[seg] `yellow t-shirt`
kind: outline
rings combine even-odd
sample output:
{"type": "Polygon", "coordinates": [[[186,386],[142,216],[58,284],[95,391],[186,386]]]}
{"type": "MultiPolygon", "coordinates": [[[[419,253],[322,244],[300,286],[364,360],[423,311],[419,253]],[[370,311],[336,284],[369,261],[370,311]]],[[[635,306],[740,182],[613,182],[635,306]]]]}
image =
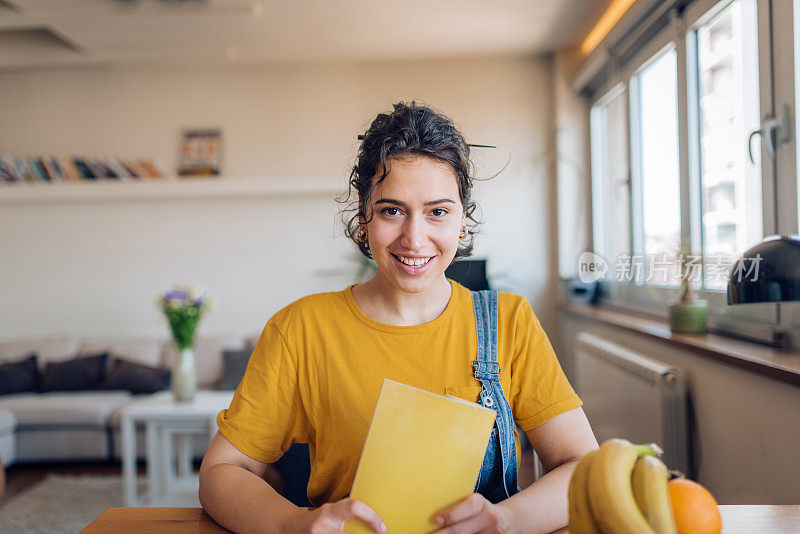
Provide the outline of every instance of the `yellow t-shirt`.
{"type": "MultiPolygon", "coordinates": [[[[253,352],[246,371],[229,408],[219,413],[217,420],[220,432],[243,453],[264,463],[275,463],[294,442],[310,443],[311,469],[308,497],[316,505],[338,500],[349,494],[382,381],[386,378],[439,394],[450,394],[476,403],[482,386],[473,376],[472,363],[478,352],[471,291],[451,280],[452,294],[445,311],[431,322],[416,326],[392,326],[372,320],[357,307],[350,286],[343,291],[309,295],[282,309],[269,320],[253,352]]],[[[546,335],[527,301],[519,295],[500,291],[498,310],[498,360],[501,367],[501,384],[521,429],[527,431],[562,413],[583,405],[565,376],[546,335]]]]}

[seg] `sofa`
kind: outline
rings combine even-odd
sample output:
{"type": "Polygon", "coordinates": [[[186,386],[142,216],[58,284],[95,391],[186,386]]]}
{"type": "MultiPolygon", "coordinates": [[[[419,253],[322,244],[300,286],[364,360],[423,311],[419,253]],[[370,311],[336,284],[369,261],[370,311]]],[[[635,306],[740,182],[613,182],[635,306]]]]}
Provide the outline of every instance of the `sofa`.
{"type": "MultiPolygon", "coordinates": [[[[151,389],[169,388],[169,370],[177,355],[174,345],[166,339],[81,339],[65,336],[5,341],[0,341],[0,367],[11,374],[5,374],[6,387],[11,380],[11,390],[28,389],[0,395],[0,458],[5,466],[28,462],[118,460],[120,456],[120,437],[119,412],[123,406],[152,391],[141,383],[141,376],[158,379],[151,389]],[[114,375],[123,380],[103,381],[112,376],[111,365],[116,369],[136,370],[139,381],[129,387],[121,374],[114,375]],[[28,376],[16,373],[23,367],[33,365],[30,355],[36,355],[37,385],[20,385],[28,376]],[[75,390],[73,385],[87,379],[85,367],[89,363],[96,375],[92,386],[75,390]],[[68,372],[79,372],[71,383],[68,372]],[[58,385],[58,381],[67,379],[67,383],[58,385]]],[[[199,389],[234,389],[257,338],[230,334],[197,338],[194,349],[199,389]]],[[[208,443],[196,443],[195,456],[202,457],[208,443]]],[[[144,450],[143,429],[137,429],[140,451],[144,450]]]]}

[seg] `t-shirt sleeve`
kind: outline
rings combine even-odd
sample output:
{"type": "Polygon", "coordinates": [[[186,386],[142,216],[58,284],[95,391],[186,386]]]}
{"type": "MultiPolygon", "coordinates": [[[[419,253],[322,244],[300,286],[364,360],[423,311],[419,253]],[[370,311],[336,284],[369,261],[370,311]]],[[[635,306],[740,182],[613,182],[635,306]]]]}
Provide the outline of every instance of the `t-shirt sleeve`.
{"type": "Polygon", "coordinates": [[[309,442],[310,428],[299,391],[297,366],[283,336],[273,323],[269,322],[264,329],[250,358],[244,376],[237,389],[229,408],[220,412],[217,417],[217,423],[220,431],[235,447],[248,456],[261,462],[272,463],[279,459],[294,442],[309,442]]]}
{"type": "Polygon", "coordinates": [[[515,335],[512,361],[511,380],[511,404],[514,409],[515,418],[523,430],[529,431],[554,417],[572,409],[582,406],[582,402],[569,382],[546,334],[527,300],[520,298],[515,314],[513,326],[515,335]]]}

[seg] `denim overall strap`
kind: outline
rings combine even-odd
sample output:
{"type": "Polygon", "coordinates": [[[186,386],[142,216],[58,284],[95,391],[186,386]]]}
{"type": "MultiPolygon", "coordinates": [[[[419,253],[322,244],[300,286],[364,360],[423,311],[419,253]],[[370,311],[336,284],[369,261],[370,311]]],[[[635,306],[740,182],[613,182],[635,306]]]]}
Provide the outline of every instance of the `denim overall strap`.
{"type": "Polygon", "coordinates": [[[481,383],[480,404],[497,412],[495,423],[475,489],[493,503],[503,500],[518,492],[517,479],[516,445],[514,434],[514,421],[512,411],[500,383],[500,368],[497,355],[498,292],[489,290],[472,292],[477,334],[477,358],[473,363],[473,372],[475,379],[481,383]]]}

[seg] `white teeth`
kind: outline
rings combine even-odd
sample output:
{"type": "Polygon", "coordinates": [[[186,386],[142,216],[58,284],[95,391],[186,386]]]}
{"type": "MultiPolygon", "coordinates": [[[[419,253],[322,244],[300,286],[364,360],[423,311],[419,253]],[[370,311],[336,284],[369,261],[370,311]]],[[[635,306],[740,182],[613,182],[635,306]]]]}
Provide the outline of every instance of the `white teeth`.
{"type": "Polygon", "coordinates": [[[412,266],[421,266],[427,263],[431,258],[420,259],[402,258],[404,257],[397,256],[400,261],[405,264],[412,266]]]}

